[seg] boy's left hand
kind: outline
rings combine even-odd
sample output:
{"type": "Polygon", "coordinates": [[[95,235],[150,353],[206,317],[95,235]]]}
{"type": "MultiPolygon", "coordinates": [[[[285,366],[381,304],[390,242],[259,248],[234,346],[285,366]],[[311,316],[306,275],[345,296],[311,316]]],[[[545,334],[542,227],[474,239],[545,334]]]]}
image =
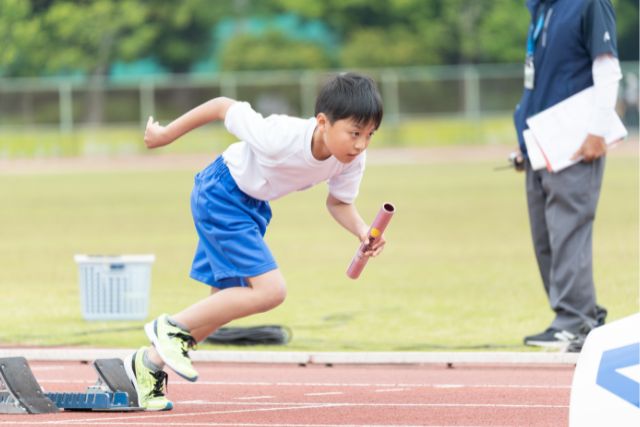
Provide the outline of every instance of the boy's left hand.
{"type": "Polygon", "coordinates": [[[375,257],[379,255],[382,251],[386,242],[384,235],[374,238],[369,236],[367,229],[365,232],[360,235],[360,241],[366,245],[365,249],[363,253],[366,257],[375,257]]]}

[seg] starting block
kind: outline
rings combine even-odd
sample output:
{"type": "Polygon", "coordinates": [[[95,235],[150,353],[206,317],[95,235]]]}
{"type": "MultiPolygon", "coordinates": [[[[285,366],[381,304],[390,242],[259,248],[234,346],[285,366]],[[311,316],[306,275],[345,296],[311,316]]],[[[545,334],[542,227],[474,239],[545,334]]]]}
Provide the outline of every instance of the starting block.
{"type": "Polygon", "coordinates": [[[34,376],[25,358],[21,357],[7,358],[0,359],[0,413],[25,413],[36,414],[57,412],[58,408],[54,404],[43,392],[40,386],[34,376]]]}
{"type": "Polygon", "coordinates": [[[126,393],[127,401],[127,407],[142,410],[139,406],[136,390],[126,373],[123,361],[114,357],[113,359],[96,359],[93,364],[99,378],[95,387],[116,393],[126,393]]]}
{"type": "Polygon", "coordinates": [[[0,413],[23,414],[31,414],[54,413],[60,410],[85,411],[140,411],[145,409],[138,406],[137,394],[134,385],[130,382],[121,359],[99,359],[92,363],[99,377],[96,384],[88,388],[86,393],[66,392],[56,392],[44,393],[32,372],[26,359],[22,357],[11,358],[0,358],[0,413]]]}

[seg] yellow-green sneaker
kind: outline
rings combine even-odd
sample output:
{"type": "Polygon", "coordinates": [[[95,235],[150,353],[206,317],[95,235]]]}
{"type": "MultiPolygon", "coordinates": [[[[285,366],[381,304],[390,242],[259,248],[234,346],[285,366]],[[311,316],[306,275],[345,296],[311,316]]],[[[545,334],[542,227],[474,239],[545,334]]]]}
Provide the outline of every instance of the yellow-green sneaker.
{"type": "Polygon", "coordinates": [[[168,315],[164,314],[153,321],[146,324],[145,329],[146,334],[153,344],[159,355],[166,364],[179,375],[189,381],[196,381],[198,377],[198,373],[193,367],[192,362],[189,356],[188,352],[190,348],[195,347],[196,342],[189,332],[168,323],[168,315]]]}
{"type": "Polygon", "coordinates": [[[168,375],[163,371],[154,372],[145,366],[143,362],[145,348],[143,347],[125,359],[124,364],[127,375],[133,384],[137,393],[138,401],[139,406],[144,408],[148,411],[164,411],[173,409],[173,403],[166,398],[164,394],[166,389],[168,379],[168,375]]]}

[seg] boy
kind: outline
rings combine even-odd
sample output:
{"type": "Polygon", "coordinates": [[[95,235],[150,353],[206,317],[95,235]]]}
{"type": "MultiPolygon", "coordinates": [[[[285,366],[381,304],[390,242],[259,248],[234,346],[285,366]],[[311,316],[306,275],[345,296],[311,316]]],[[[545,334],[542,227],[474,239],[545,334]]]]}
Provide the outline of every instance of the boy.
{"type": "MultiPolygon", "coordinates": [[[[270,310],[282,303],[286,294],[285,281],[263,237],[271,217],[269,202],[293,191],[303,190],[323,181],[328,181],[329,190],[326,205],[333,218],[362,242],[367,242],[368,227],[353,204],[357,195],[365,164],[365,151],[381,122],[383,114],[382,100],[372,79],[355,73],[344,73],[336,76],[325,84],[317,98],[314,118],[303,119],[280,115],[274,115],[264,118],[253,110],[249,104],[222,97],[210,100],[188,112],[165,127],[149,118],[144,139],[148,149],[166,145],[195,128],[212,121],[223,121],[228,130],[241,140],[229,146],[212,164],[196,175],[191,200],[192,213],[199,240],[190,275],[194,279],[211,286],[211,295],[171,317],[164,314],[145,326],[145,331],[153,345],[141,348],[124,362],[127,372],[137,390],[140,404],[148,410],[170,410],[173,405],[163,394],[168,375],[162,370],[165,364],[188,381],[196,381],[198,376],[187,351],[220,327],[235,319],[270,310]]],[[[365,256],[377,256],[386,242],[381,238],[375,242],[365,256]]]]}

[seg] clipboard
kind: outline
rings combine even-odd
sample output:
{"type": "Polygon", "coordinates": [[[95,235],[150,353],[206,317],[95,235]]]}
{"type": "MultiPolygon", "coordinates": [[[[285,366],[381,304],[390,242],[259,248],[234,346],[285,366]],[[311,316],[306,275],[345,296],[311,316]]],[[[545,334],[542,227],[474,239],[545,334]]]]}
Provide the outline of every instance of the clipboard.
{"type": "MultiPolygon", "coordinates": [[[[592,86],[582,91],[577,93],[566,99],[527,119],[530,135],[526,135],[527,130],[523,134],[532,165],[531,152],[536,162],[536,166],[540,166],[540,157],[544,159],[546,168],[551,172],[558,172],[578,162],[582,159],[571,160],[573,155],[581,146],[588,134],[588,123],[591,118],[592,108],[594,101],[594,88],[592,86]]],[[[611,125],[604,137],[606,143],[611,146],[626,137],[628,133],[616,111],[611,111],[607,119],[611,125]]]]}

